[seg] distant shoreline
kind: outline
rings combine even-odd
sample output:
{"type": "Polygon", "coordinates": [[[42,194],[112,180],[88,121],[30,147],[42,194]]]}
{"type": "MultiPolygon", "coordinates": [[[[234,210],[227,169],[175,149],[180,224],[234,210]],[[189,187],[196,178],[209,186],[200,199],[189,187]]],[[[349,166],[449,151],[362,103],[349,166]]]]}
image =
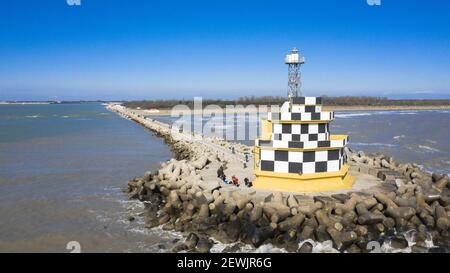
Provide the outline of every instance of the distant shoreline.
{"type": "Polygon", "coordinates": [[[124,102],[110,101],[0,101],[0,105],[46,105],[53,104],[57,105],[72,104],[79,104],[92,103],[113,104],[120,104],[124,102]]]}
{"type": "MultiPolygon", "coordinates": [[[[450,110],[450,105],[442,105],[440,106],[323,106],[324,111],[378,111],[413,110],[450,110]]],[[[159,112],[144,110],[146,109],[137,109],[127,108],[139,114],[147,116],[170,116],[172,109],[158,109],[159,112]]],[[[259,111],[256,109],[234,109],[232,113],[256,113],[259,111]]],[[[203,114],[210,114],[213,112],[208,110],[203,110],[203,114]]],[[[201,114],[200,111],[194,111],[194,115],[201,114]]]]}
{"type": "Polygon", "coordinates": [[[0,102],[0,105],[46,105],[51,104],[53,103],[47,102],[0,102]]]}

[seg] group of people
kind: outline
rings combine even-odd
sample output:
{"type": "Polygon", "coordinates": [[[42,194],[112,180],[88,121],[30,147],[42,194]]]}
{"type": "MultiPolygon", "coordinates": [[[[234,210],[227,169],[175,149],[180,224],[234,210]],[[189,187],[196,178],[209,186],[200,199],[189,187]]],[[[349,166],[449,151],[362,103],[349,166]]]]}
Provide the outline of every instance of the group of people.
{"type": "MultiPolygon", "coordinates": [[[[244,153],[245,162],[248,163],[249,161],[249,155],[248,153],[244,153]]],[[[232,154],[236,154],[236,152],[235,147],[231,147],[230,149],[231,149],[232,154]]]]}
{"type": "MultiPolygon", "coordinates": [[[[225,183],[229,185],[233,185],[237,187],[240,187],[239,180],[234,174],[231,178],[232,179],[227,179],[226,175],[225,175],[223,166],[220,166],[218,170],[217,171],[217,177],[219,178],[225,183]]],[[[245,178],[244,180],[245,186],[250,187],[252,187],[252,182],[250,182],[248,178],[245,178]]]]}

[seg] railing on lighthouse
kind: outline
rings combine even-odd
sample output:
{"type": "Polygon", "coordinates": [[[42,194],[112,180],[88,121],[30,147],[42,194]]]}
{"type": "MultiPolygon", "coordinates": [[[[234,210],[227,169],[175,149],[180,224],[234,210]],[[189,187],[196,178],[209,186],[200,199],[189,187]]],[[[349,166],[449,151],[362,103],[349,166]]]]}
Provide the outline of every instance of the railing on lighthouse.
{"type": "Polygon", "coordinates": [[[290,54],[286,55],[285,60],[285,62],[288,66],[288,95],[289,99],[296,97],[301,96],[300,88],[301,86],[300,70],[300,66],[305,63],[305,57],[301,56],[297,48],[294,48],[291,52],[290,54]]]}

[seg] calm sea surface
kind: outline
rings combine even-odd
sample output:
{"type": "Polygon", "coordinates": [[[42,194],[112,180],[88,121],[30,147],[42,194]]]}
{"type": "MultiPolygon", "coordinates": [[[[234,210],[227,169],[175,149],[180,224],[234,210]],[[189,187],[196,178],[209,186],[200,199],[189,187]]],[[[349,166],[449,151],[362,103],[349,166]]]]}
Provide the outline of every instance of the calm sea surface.
{"type": "MultiPolygon", "coordinates": [[[[165,251],[162,244],[169,248],[180,235],[159,230],[146,230],[139,214],[142,210],[142,203],[128,200],[121,190],[128,180],[149,170],[155,170],[161,162],[171,158],[171,152],[161,139],[155,137],[138,125],[104,109],[101,104],[69,104],[65,105],[0,105],[0,252],[22,251],[68,252],[65,247],[69,241],[79,241],[83,251],[96,252],[118,252],[165,251]],[[130,214],[138,216],[134,222],[127,221],[130,214]]],[[[450,111],[360,111],[356,112],[338,112],[336,121],[331,126],[332,133],[349,133],[352,148],[369,152],[379,152],[393,156],[401,161],[418,163],[428,170],[450,173],[450,111]]],[[[234,127],[223,123],[221,119],[202,119],[215,127],[214,134],[221,135],[234,127]]],[[[259,116],[249,115],[247,122],[235,121],[234,129],[245,126],[248,131],[258,127],[259,116]]],[[[174,122],[176,118],[158,117],[162,122],[174,122]]],[[[249,139],[240,141],[252,145],[249,139]]]]}

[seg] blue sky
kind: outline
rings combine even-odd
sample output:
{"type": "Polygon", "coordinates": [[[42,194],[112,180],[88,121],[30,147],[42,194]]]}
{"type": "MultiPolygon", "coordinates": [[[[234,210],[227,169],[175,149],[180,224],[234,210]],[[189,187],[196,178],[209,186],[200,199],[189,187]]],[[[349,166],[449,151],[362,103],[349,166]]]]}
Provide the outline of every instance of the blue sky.
{"type": "Polygon", "coordinates": [[[81,0],[81,6],[68,6],[65,0],[0,0],[0,100],[93,99],[130,99],[191,98],[195,96],[230,98],[248,95],[285,95],[287,91],[287,69],[282,60],[292,47],[298,47],[305,56],[306,64],[302,67],[303,91],[306,95],[376,95],[397,98],[410,97],[439,98],[450,98],[450,0],[381,0],[381,6],[369,6],[365,0],[257,1],[246,0],[234,1],[205,1],[81,0]]]}

